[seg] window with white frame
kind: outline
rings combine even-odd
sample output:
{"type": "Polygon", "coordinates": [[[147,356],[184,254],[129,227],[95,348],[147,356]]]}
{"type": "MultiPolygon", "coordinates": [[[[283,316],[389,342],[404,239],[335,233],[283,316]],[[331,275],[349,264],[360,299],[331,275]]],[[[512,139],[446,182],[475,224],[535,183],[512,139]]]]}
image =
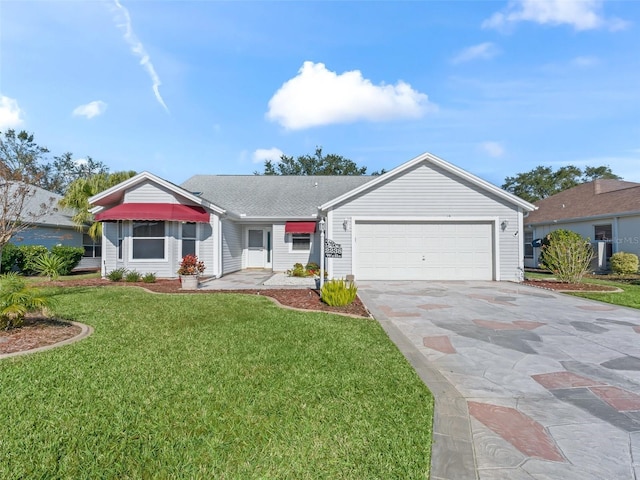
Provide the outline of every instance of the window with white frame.
{"type": "Polygon", "coordinates": [[[123,258],[123,222],[118,220],[117,225],[117,244],[118,260],[122,260],[123,258]]]}
{"type": "Polygon", "coordinates": [[[132,227],[132,260],[151,259],[165,259],[165,221],[134,221],[132,227]]]}
{"type": "Polygon", "coordinates": [[[182,236],[181,234],[182,242],[181,251],[182,257],[189,255],[196,255],[197,226],[196,222],[184,222],[180,225],[182,225],[182,236]]]}
{"type": "Polygon", "coordinates": [[[291,251],[310,251],[311,247],[311,235],[307,233],[291,233],[291,251]]]}
{"type": "Polygon", "coordinates": [[[525,231],[524,234],[524,257],[527,258],[533,258],[534,254],[533,245],[532,246],[533,238],[533,231],[525,231]]]}

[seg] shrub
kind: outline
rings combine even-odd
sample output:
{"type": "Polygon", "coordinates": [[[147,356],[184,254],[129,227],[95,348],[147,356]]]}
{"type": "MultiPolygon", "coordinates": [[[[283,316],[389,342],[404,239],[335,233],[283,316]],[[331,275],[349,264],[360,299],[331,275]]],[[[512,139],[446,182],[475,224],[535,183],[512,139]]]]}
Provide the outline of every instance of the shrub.
{"type": "Polygon", "coordinates": [[[53,303],[53,298],[41,295],[40,291],[27,285],[24,279],[19,275],[15,273],[10,273],[0,276],[0,329],[6,330],[18,327],[23,324],[26,313],[34,311],[43,311],[53,303]]]}
{"type": "Polygon", "coordinates": [[[155,274],[156,273],[147,273],[142,276],[142,281],[145,283],[155,283],[157,278],[155,274]]]}
{"type": "Polygon", "coordinates": [[[357,286],[352,282],[347,282],[342,279],[336,279],[328,281],[324,284],[321,290],[321,298],[324,303],[331,306],[345,306],[350,304],[355,300],[357,293],[357,286]]]}
{"type": "Polygon", "coordinates": [[[560,229],[552,232],[545,237],[542,242],[540,260],[541,266],[551,271],[560,282],[575,283],[579,282],[589,269],[594,254],[588,239],[585,239],[575,232],[560,229]]]}
{"type": "Polygon", "coordinates": [[[56,279],[61,273],[65,267],[64,259],[52,253],[48,252],[48,253],[41,255],[34,260],[32,268],[39,275],[49,277],[50,280],[56,279]]]}
{"type": "Polygon", "coordinates": [[[33,275],[37,274],[35,267],[35,263],[39,257],[48,253],[48,249],[44,246],[40,245],[22,245],[18,247],[19,251],[17,261],[18,268],[23,275],[33,275]]]}
{"type": "Polygon", "coordinates": [[[205,267],[204,262],[198,260],[198,257],[194,255],[187,255],[182,258],[181,264],[177,272],[180,275],[200,275],[205,271],[205,267]]]}
{"type": "Polygon", "coordinates": [[[124,277],[127,272],[128,271],[124,268],[117,268],[108,273],[106,276],[109,280],[114,282],[121,281],[124,277]]]}
{"type": "Polygon", "coordinates": [[[60,272],[60,275],[69,275],[74,268],[78,265],[84,254],[84,249],[81,247],[76,247],[60,245],[57,245],[51,248],[51,252],[62,259],[63,266],[60,272]]]}
{"type": "Polygon", "coordinates": [[[20,255],[19,249],[16,245],[12,244],[7,244],[2,248],[2,252],[0,264],[0,273],[6,273],[12,271],[13,267],[17,267],[17,261],[20,255]]]}
{"type": "Polygon", "coordinates": [[[617,252],[611,256],[610,261],[611,269],[613,273],[620,274],[633,274],[638,272],[639,264],[638,256],[634,254],[630,253],[622,252],[617,252]]]}
{"type": "Polygon", "coordinates": [[[303,265],[300,263],[295,263],[293,269],[288,271],[289,276],[298,277],[304,277],[308,276],[307,272],[303,265]]]}
{"type": "Polygon", "coordinates": [[[126,282],[138,282],[141,280],[142,276],[140,273],[135,270],[132,270],[125,273],[124,277],[126,282]]]}

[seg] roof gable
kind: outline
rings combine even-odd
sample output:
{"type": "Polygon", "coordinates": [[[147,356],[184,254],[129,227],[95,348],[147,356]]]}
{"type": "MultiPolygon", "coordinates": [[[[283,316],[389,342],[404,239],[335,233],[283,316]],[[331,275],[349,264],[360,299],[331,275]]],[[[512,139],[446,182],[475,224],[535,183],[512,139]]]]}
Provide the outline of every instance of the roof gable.
{"type": "Polygon", "coordinates": [[[585,183],[546,198],[535,203],[538,209],[527,217],[525,221],[525,225],[552,223],[562,220],[571,220],[594,217],[622,214],[640,213],[640,183],[609,179],[600,179],[585,183]]]}
{"type": "Polygon", "coordinates": [[[466,181],[508,202],[516,205],[526,211],[533,211],[536,207],[528,202],[468,172],[445,161],[436,156],[429,153],[425,153],[417,157],[382,175],[376,177],[371,181],[357,188],[327,202],[321,206],[321,210],[326,210],[349,200],[364,192],[375,188],[379,185],[384,183],[409,171],[420,164],[431,164],[437,166],[450,173],[454,176],[466,181]]]}
{"type": "Polygon", "coordinates": [[[145,171],[138,174],[88,199],[89,203],[96,206],[90,210],[94,214],[105,208],[122,202],[126,191],[144,183],[149,182],[157,185],[195,204],[209,209],[219,214],[225,214],[224,210],[216,205],[172,183],[145,171]]]}

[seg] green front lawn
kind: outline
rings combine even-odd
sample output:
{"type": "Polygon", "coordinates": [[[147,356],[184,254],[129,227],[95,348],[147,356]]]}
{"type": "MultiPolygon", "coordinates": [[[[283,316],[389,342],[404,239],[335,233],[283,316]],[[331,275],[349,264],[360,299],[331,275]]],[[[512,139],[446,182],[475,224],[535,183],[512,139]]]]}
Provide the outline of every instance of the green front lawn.
{"type": "Polygon", "coordinates": [[[135,288],[107,287],[57,289],[57,315],[95,326],[95,334],[79,343],[42,353],[0,360],[0,478],[169,478],[180,479],[293,478],[428,478],[433,407],[431,394],[375,321],[281,309],[263,297],[243,295],[156,295],[135,288]]]}
{"type": "Polygon", "coordinates": [[[601,301],[617,305],[635,308],[640,308],[640,285],[638,285],[626,282],[618,282],[610,280],[601,280],[589,278],[584,281],[591,283],[613,286],[622,289],[624,292],[610,293],[598,293],[588,292],[572,293],[572,295],[601,301]]]}

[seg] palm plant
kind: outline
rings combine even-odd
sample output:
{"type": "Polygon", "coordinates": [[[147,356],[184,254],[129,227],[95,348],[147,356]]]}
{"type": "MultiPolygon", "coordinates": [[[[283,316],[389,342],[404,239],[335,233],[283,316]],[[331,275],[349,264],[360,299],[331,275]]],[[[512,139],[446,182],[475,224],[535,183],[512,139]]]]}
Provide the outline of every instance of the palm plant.
{"type": "Polygon", "coordinates": [[[123,172],[105,173],[99,173],[86,178],[81,178],[72,182],[63,198],[60,202],[60,206],[75,209],[77,213],[71,218],[79,230],[83,230],[86,225],[90,225],[87,233],[95,240],[99,238],[102,234],[101,222],[93,222],[93,216],[89,211],[90,206],[88,199],[93,196],[134,176],[137,173],[133,171],[121,171],[123,172]]]}
{"type": "Polygon", "coordinates": [[[18,327],[23,324],[25,315],[29,312],[42,311],[51,306],[53,302],[52,298],[41,294],[39,290],[27,285],[26,281],[22,277],[15,273],[9,273],[0,276],[0,329],[6,330],[18,327]]]}
{"type": "Polygon", "coordinates": [[[65,267],[65,261],[60,257],[50,252],[37,257],[33,263],[33,270],[39,275],[48,277],[50,281],[59,278],[60,273],[65,267]]]}

